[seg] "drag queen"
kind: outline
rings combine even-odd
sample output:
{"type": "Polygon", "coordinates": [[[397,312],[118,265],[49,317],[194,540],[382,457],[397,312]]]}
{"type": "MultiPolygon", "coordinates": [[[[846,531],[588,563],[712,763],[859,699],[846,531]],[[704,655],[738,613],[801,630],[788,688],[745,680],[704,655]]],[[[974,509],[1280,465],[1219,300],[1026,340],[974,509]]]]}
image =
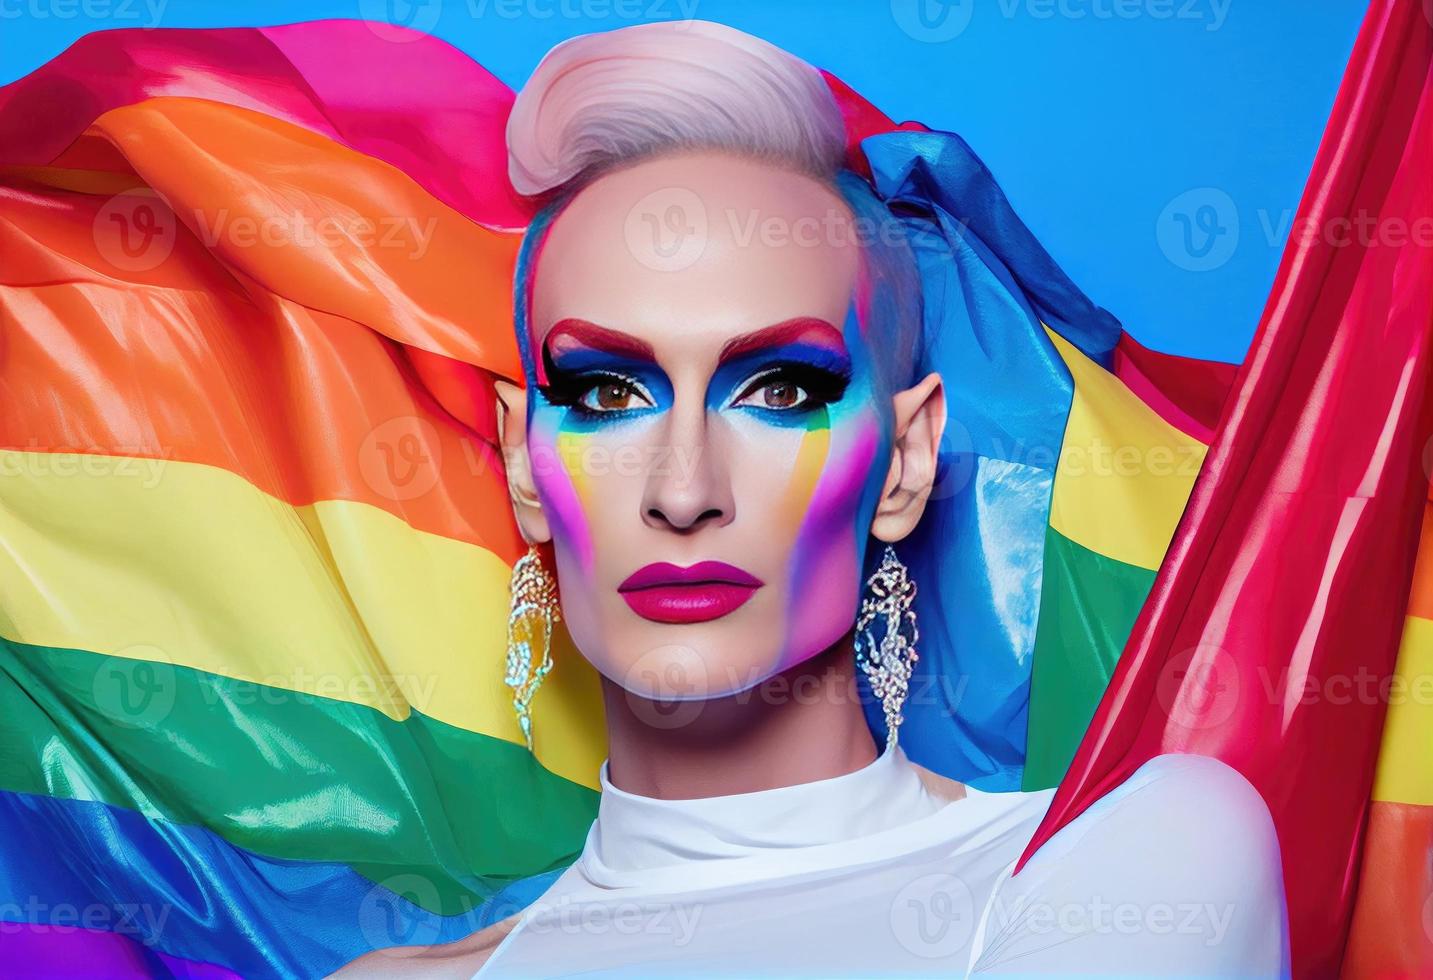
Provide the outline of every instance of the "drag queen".
{"type": "MultiPolygon", "coordinates": [[[[958,365],[935,371],[936,324],[918,228],[847,160],[841,111],[818,71],[770,45],[723,26],[649,25],[578,38],[551,51],[520,94],[508,125],[509,171],[515,189],[546,204],[528,230],[516,272],[516,321],[527,386],[498,385],[500,425],[513,511],[532,550],[517,568],[507,681],[525,734],[533,737],[528,709],[552,663],[545,640],[558,617],[602,677],[610,743],[598,814],[580,858],[527,910],[455,944],[377,951],[348,966],[342,975],[523,977],[1117,975],[1280,976],[1288,971],[1283,889],[1276,835],[1263,800],[1234,769],[1202,756],[1159,756],[1063,830],[1013,873],[1052,793],[986,792],[936,775],[908,760],[900,736],[910,676],[923,647],[913,597],[943,585],[920,577],[914,533],[929,515],[947,406],[963,384],[958,365]],[[877,707],[869,725],[859,691],[877,707]]],[[[957,288],[944,301],[982,312],[957,288]]]]}

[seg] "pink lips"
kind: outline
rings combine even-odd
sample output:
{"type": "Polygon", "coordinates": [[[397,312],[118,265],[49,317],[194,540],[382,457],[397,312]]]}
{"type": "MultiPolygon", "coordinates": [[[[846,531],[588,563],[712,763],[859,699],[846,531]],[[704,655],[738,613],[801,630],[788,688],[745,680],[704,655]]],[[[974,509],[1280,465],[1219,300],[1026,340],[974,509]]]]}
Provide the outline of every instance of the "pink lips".
{"type": "Polygon", "coordinates": [[[629,576],[617,589],[636,614],[651,621],[675,624],[704,622],[725,616],[744,604],[764,583],[743,570],[719,561],[703,561],[686,568],[663,562],[646,565],[629,576]]]}

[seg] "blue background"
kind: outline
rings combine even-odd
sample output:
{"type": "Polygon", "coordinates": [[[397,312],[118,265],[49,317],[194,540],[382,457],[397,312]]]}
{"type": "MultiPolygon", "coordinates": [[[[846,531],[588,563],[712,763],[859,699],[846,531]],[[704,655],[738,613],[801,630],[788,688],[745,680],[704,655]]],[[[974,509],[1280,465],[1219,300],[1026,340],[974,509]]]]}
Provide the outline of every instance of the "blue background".
{"type": "Polygon", "coordinates": [[[389,20],[423,29],[460,47],[514,88],[520,85],[547,48],[566,37],[647,20],[695,16],[751,31],[838,75],[890,115],[961,133],[990,166],[1018,210],[1074,279],[1140,340],[1164,351],[1236,361],[1242,357],[1257,322],[1366,3],[1356,0],[798,0],[304,0],[221,3],[187,0],[0,0],[0,83],[30,71],[88,31],[115,28],[261,25],[335,17],[389,20]]]}

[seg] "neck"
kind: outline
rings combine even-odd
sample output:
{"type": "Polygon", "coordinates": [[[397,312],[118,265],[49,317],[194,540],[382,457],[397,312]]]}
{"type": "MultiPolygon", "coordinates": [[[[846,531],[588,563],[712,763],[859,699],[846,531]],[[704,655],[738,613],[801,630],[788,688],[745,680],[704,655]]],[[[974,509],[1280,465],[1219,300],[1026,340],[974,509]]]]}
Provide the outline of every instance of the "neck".
{"type": "Polygon", "coordinates": [[[635,696],[604,678],[603,687],[609,737],[609,778],[613,786],[630,793],[664,799],[690,799],[752,792],[836,777],[870,764],[878,754],[857,694],[854,657],[849,635],[826,651],[740,694],[700,701],[656,702],[635,696]]]}

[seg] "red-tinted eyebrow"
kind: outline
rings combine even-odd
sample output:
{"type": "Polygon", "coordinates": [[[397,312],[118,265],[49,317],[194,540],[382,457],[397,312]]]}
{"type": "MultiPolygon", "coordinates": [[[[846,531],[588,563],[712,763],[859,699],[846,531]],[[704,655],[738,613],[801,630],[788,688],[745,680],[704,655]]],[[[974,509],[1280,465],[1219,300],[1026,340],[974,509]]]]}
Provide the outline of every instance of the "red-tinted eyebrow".
{"type": "MultiPolygon", "coordinates": [[[[841,331],[827,321],[813,317],[797,317],[732,338],[723,345],[719,355],[719,364],[744,354],[770,347],[801,341],[825,347],[842,354],[847,351],[841,331]]],[[[568,339],[585,348],[654,361],[655,353],[650,344],[627,333],[601,326],[579,318],[566,318],[553,325],[544,338],[544,348],[550,357],[555,355],[554,345],[568,339]]]]}
{"type": "Polygon", "coordinates": [[[841,331],[825,320],[813,317],[797,317],[732,338],[724,344],[719,356],[719,362],[724,362],[743,354],[769,347],[800,341],[826,347],[843,354],[847,351],[841,331]]]}
{"type": "Polygon", "coordinates": [[[556,322],[544,337],[544,346],[550,353],[554,353],[553,346],[555,341],[569,339],[586,348],[649,360],[655,360],[655,354],[651,345],[627,333],[600,326],[579,318],[569,318],[556,322]]]}

